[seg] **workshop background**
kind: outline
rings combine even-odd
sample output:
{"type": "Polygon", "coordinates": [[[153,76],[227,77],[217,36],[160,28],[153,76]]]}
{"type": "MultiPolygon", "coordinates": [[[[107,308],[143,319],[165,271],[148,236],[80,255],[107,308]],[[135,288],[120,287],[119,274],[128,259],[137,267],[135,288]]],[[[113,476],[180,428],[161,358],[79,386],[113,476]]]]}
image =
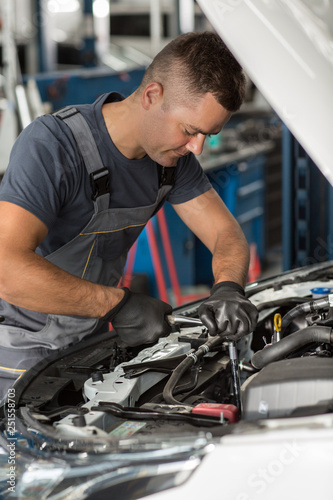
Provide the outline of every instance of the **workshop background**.
{"type": "MultiPolygon", "coordinates": [[[[102,93],[114,90],[127,96],[136,89],[150,60],[165,44],[180,33],[213,29],[195,0],[0,0],[0,176],[5,172],[11,148],[19,132],[36,117],[70,104],[91,103],[102,93]]],[[[331,186],[248,77],[246,101],[219,135],[207,138],[200,161],[211,182],[240,224],[250,245],[251,255],[249,282],[290,269],[332,259],[333,192],[331,186]]],[[[155,296],[177,305],[206,295],[212,284],[211,255],[181,221],[170,205],[166,206],[151,220],[130,253],[122,284],[155,296]]]]}

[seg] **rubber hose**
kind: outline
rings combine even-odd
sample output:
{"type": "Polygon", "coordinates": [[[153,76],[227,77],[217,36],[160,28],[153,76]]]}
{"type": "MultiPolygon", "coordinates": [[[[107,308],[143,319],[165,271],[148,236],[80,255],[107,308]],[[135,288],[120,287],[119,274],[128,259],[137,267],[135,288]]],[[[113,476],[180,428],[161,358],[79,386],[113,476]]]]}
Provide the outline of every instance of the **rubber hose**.
{"type": "Polygon", "coordinates": [[[180,405],[184,404],[176,400],[173,396],[173,392],[176,386],[183,375],[190,367],[205,354],[213,349],[217,345],[221,344],[223,341],[219,335],[216,335],[201,346],[200,346],[196,352],[188,356],[176,367],[166,385],[163,392],[163,398],[167,404],[180,405]]]}
{"type": "Polygon", "coordinates": [[[192,371],[193,366],[191,369],[191,378],[190,382],[187,383],[180,386],[176,386],[176,387],[173,392],[174,396],[193,390],[196,386],[198,381],[198,370],[196,369],[192,371]]]}
{"type": "Polygon", "coordinates": [[[166,403],[168,404],[181,405],[182,403],[176,400],[173,396],[173,391],[179,381],[184,373],[193,365],[195,361],[192,356],[188,356],[179,364],[173,372],[170,378],[165,386],[163,393],[163,397],[166,403]]]}
{"type": "Polygon", "coordinates": [[[252,356],[251,363],[256,369],[260,369],[272,362],[280,360],[284,358],[295,350],[303,346],[313,342],[320,343],[332,343],[333,341],[332,329],[330,327],[314,326],[310,326],[291,334],[274,344],[268,345],[262,350],[257,352],[252,356]]]}
{"type": "Polygon", "coordinates": [[[297,306],[292,309],[282,318],[281,325],[281,331],[283,332],[292,321],[292,320],[298,316],[302,313],[307,312],[313,312],[317,311],[322,308],[329,307],[329,301],[328,297],[324,297],[317,300],[297,305],[297,306]]]}
{"type": "Polygon", "coordinates": [[[266,302],[261,303],[256,306],[258,311],[259,312],[260,312],[267,309],[286,306],[289,306],[297,304],[297,305],[309,302],[309,301],[313,301],[313,298],[305,297],[290,297],[288,298],[278,299],[266,302]]]}

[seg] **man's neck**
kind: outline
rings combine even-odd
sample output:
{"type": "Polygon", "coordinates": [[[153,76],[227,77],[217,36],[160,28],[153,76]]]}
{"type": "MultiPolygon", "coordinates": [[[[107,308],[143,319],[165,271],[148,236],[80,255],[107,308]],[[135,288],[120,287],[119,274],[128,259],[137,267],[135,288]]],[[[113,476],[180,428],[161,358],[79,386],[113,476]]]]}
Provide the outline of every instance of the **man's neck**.
{"type": "Polygon", "coordinates": [[[138,141],[138,136],[139,124],[137,124],[137,106],[132,96],[130,96],[122,101],[103,104],[102,112],[108,132],[114,144],[121,153],[128,159],[139,159],[144,157],[146,153],[140,145],[138,141]]]}

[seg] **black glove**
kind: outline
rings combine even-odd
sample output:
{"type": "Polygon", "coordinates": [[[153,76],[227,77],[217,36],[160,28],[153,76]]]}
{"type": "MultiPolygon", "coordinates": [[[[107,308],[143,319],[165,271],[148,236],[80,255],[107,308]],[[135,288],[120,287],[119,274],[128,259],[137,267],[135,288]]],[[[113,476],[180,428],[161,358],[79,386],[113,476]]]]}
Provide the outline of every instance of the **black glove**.
{"type": "Polygon", "coordinates": [[[222,338],[231,341],[237,341],[254,330],[256,326],[258,314],[256,307],[245,297],[244,289],[236,283],[231,281],[225,281],[215,284],[211,291],[210,297],[201,304],[198,310],[199,315],[203,323],[208,329],[210,335],[220,334],[222,338]]]}
{"type": "Polygon", "coordinates": [[[137,346],[143,344],[156,342],[161,337],[169,335],[171,331],[171,327],[167,322],[165,316],[172,313],[172,307],[168,304],[158,299],[139,293],[133,293],[127,288],[122,288],[126,291],[123,299],[102,319],[105,321],[111,321],[113,328],[120,338],[123,341],[129,346],[137,346]]]}

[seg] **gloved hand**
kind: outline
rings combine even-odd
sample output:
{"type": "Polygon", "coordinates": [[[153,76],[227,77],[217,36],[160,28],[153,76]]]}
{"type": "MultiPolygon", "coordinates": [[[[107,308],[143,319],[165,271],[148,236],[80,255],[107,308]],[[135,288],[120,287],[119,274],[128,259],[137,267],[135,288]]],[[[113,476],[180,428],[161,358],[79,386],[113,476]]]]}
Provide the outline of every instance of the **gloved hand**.
{"type": "Polygon", "coordinates": [[[127,288],[122,288],[126,291],[123,299],[102,319],[105,321],[111,321],[113,328],[122,340],[129,346],[135,346],[148,343],[154,343],[161,337],[165,337],[171,332],[171,328],[164,317],[172,312],[172,307],[168,304],[158,299],[139,293],[132,292],[127,288]]]}
{"type": "Polygon", "coordinates": [[[215,284],[211,291],[210,297],[201,304],[198,310],[199,315],[203,323],[208,329],[210,335],[214,335],[219,334],[228,341],[237,341],[254,330],[256,325],[258,314],[256,307],[245,297],[244,289],[236,283],[231,281],[225,281],[215,284]]]}

